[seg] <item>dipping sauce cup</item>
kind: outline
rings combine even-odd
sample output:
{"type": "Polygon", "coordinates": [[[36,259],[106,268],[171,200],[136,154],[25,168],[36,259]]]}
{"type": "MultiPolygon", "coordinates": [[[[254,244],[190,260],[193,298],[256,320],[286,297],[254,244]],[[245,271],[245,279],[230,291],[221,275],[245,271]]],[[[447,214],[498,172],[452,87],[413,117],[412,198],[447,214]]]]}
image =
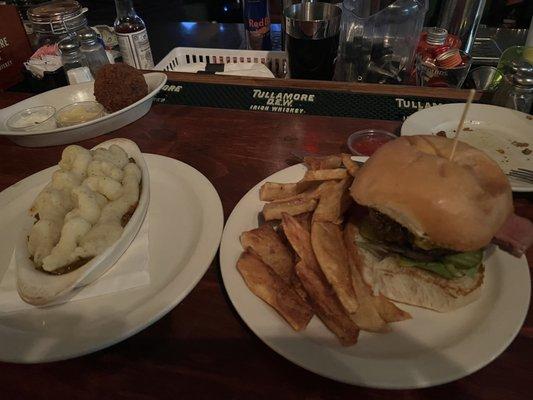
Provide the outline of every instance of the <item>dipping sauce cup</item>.
{"type": "Polygon", "coordinates": [[[358,131],[350,135],[347,142],[348,147],[352,153],[352,154],[360,156],[371,156],[379,147],[388,142],[397,138],[397,136],[387,131],[376,129],[366,129],[364,130],[358,131]]]}
{"type": "Polygon", "coordinates": [[[14,131],[40,131],[51,130],[57,127],[55,117],[56,109],[52,106],[37,106],[22,110],[12,115],[6,122],[8,129],[14,131]]]}

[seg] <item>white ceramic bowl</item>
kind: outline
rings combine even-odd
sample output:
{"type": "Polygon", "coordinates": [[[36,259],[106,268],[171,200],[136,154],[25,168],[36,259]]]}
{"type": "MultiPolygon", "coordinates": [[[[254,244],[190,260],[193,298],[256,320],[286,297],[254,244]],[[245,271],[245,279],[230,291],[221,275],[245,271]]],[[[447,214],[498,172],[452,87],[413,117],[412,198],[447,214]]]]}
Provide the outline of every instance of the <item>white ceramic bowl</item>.
{"type": "MultiPolygon", "coordinates": [[[[61,298],[68,295],[74,288],[88,285],[100,277],[112,267],[126,250],[134,239],[142,224],[148,209],[150,194],[150,185],[148,169],[141,151],[135,143],[127,139],[117,138],[102,143],[94,148],[107,148],[113,144],[119,145],[133,158],[141,170],[142,175],[141,182],[141,188],[138,205],[136,209],[123,231],[121,236],[113,245],[81,267],[71,272],[61,275],[50,275],[36,270],[30,257],[27,247],[28,236],[35,220],[28,212],[22,224],[20,233],[15,244],[15,252],[17,283],[17,288],[21,297],[28,303],[41,306],[52,303],[61,298]]],[[[26,209],[30,210],[31,204],[28,204],[26,209]]]]}
{"type": "Polygon", "coordinates": [[[5,136],[19,145],[29,147],[42,147],[72,143],[99,136],[118,129],[135,121],[145,115],[149,110],[155,96],[166,82],[167,78],[165,74],[160,72],[144,73],[149,93],[144,97],[131,105],[113,113],[105,115],[99,118],[77,125],[36,132],[17,132],[9,130],[6,124],[8,118],[17,112],[27,108],[45,105],[53,106],[58,110],[70,104],[85,101],[95,101],[94,94],[94,82],[89,82],[61,87],[35,96],[0,110],[0,136],[5,136]]]}

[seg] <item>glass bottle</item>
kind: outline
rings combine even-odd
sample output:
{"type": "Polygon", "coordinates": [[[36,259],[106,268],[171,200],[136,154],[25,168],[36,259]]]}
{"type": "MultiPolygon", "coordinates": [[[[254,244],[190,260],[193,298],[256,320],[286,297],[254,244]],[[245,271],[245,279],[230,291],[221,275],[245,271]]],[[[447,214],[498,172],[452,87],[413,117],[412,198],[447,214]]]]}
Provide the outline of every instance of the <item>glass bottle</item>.
{"type": "Polygon", "coordinates": [[[77,33],[80,44],[80,50],[87,60],[88,66],[93,76],[95,77],[99,69],[104,65],[109,64],[109,60],[105,50],[101,42],[99,41],[95,31],[89,27],[77,33]]]}
{"type": "Polygon", "coordinates": [[[81,52],[77,40],[72,37],[67,37],[59,42],[58,45],[61,55],[64,70],[69,84],[74,84],[91,81],[93,78],[87,63],[85,56],[81,52]]]}
{"type": "Polygon", "coordinates": [[[142,19],[136,13],[133,7],[132,0],[115,0],[117,16],[114,25],[115,32],[117,37],[121,54],[124,62],[138,69],[152,69],[154,64],[146,27],[142,19]]]}

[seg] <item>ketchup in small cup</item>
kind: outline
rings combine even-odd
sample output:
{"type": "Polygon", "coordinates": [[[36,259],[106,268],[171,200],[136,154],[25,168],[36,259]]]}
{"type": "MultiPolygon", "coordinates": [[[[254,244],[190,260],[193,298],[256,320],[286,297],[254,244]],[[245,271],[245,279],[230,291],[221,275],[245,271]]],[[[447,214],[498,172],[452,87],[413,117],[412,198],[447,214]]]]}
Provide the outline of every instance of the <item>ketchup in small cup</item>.
{"type": "Polygon", "coordinates": [[[351,134],[347,142],[348,147],[352,153],[352,154],[362,156],[371,156],[379,147],[388,142],[397,138],[395,135],[386,131],[375,129],[365,129],[351,134]]]}

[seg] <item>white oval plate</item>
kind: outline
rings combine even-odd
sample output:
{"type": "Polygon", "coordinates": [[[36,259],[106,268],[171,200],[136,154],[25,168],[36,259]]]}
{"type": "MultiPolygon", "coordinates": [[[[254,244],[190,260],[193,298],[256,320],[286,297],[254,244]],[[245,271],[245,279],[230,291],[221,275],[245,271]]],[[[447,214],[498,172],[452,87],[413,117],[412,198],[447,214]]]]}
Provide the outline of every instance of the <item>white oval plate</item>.
{"type": "MultiPolygon", "coordinates": [[[[525,147],[517,147],[511,142],[529,143],[528,148],[533,152],[533,116],[506,108],[482,104],[472,104],[469,109],[464,126],[468,130],[461,133],[460,140],[485,152],[499,164],[503,171],[507,173],[512,169],[524,168],[533,169],[533,153],[526,155],[522,153],[525,147]]],[[[417,112],[408,117],[401,127],[401,136],[425,134],[435,134],[440,131],[445,131],[448,137],[454,137],[464,106],[462,103],[435,106],[417,112]]],[[[522,192],[533,192],[533,185],[510,177],[510,181],[513,191],[522,192]]]]}
{"type": "MultiPolygon", "coordinates": [[[[43,305],[48,304],[71,292],[74,288],[84,286],[93,282],[113,267],[132,242],[140,229],[148,210],[150,194],[150,182],[148,168],[141,152],[136,143],[128,139],[120,138],[115,138],[99,144],[91,149],[102,148],[108,148],[112,145],[119,145],[130,157],[134,159],[142,174],[141,187],[138,204],[134,212],[116,243],[109,247],[101,254],[93,258],[83,266],[69,273],[60,276],[45,274],[41,271],[37,271],[28,251],[28,238],[36,219],[27,212],[24,221],[20,221],[20,230],[15,248],[15,256],[17,268],[17,289],[27,302],[36,305],[43,305]]],[[[35,199],[26,205],[26,210],[30,209],[35,199]]],[[[37,189],[39,193],[49,181],[37,189]]],[[[52,173],[59,169],[57,165],[52,168],[52,173]]]]}
{"type": "MultiPolygon", "coordinates": [[[[67,359],[96,351],[116,343],[133,335],[156,321],[172,309],[191,291],[207,270],[216,253],[223,227],[223,212],[219,196],[210,182],[199,172],[186,164],[170,158],[149,154],[143,154],[150,172],[150,202],[147,216],[150,220],[149,231],[150,264],[149,268],[151,283],[147,286],[89,299],[72,302],[46,308],[41,308],[0,316],[0,361],[32,363],[67,359]]],[[[8,266],[15,240],[13,230],[27,211],[25,206],[34,199],[40,186],[51,179],[52,167],[26,178],[0,193],[0,279],[8,266]]]]}
{"type": "Polygon", "coordinates": [[[27,108],[44,105],[52,105],[58,110],[67,105],[82,101],[94,101],[94,81],[57,88],[32,97],[0,110],[0,136],[5,136],[19,145],[29,147],[38,147],[58,145],[72,143],[96,137],[118,129],[131,123],[145,115],[149,110],[155,96],[166,82],[167,78],[165,74],[160,72],[143,74],[148,86],[148,94],[136,102],[120,110],[88,122],[68,127],[58,128],[49,131],[21,132],[8,130],[6,123],[9,117],[19,111],[27,108]]]}
{"type": "Polygon", "coordinates": [[[315,316],[306,330],[300,333],[294,332],[275,311],[250,292],[236,268],[236,263],[242,249],[238,239],[242,232],[257,227],[258,215],[264,203],[259,200],[259,188],[265,181],[282,182],[296,182],[304,176],[305,168],[301,165],[295,165],[270,176],[250,190],[239,202],[228,219],[223,234],[220,251],[221,272],[226,290],[238,313],[257,336],[276,352],[296,364],[320,375],[345,383],[378,388],[402,389],[427,387],[453,381],[474,372],[489,363],[509,345],[518,332],[526,316],[530,295],[530,278],[526,258],[517,259],[499,250],[494,250],[486,262],[486,278],[481,299],[453,313],[442,314],[414,307],[400,305],[412,315],[414,319],[393,324],[391,334],[376,334],[361,332],[358,343],[351,347],[343,347],[315,316]]]}

